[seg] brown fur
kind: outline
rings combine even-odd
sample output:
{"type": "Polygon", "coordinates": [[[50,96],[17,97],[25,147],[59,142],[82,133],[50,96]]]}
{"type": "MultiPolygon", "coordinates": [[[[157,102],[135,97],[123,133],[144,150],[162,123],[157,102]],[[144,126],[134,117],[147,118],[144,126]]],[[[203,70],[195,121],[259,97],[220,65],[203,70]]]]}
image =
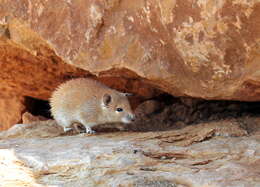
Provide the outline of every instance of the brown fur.
{"type": "Polygon", "coordinates": [[[87,132],[92,132],[91,127],[97,124],[105,123],[110,122],[120,122],[129,123],[134,117],[133,113],[130,106],[126,95],[108,87],[102,84],[97,81],[91,79],[81,78],[73,79],[62,84],[54,91],[50,100],[51,110],[52,115],[59,125],[63,126],[65,131],[69,129],[74,123],[79,123],[85,126],[87,132]],[[123,111],[118,112],[117,109],[122,107],[123,111]]]}

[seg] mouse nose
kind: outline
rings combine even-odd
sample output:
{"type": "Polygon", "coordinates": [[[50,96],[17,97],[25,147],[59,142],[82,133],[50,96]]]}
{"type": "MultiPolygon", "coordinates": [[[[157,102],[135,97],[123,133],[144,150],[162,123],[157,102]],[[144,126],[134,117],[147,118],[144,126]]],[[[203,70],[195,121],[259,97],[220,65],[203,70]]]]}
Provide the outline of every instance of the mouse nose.
{"type": "Polygon", "coordinates": [[[133,114],[129,114],[128,116],[131,122],[132,120],[132,123],[135,119],[135,115],[133,114]]]}

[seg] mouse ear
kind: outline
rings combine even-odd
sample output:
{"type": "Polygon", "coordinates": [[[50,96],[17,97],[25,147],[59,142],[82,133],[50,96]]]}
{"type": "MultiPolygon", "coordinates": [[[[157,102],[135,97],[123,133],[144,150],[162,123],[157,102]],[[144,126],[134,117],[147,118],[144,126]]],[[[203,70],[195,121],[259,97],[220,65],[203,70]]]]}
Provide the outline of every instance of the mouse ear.
{"type": "Polygon", "coordinates": [[[133,94],[131,93],[124,93],[120,92],[121,95],[126,96],[133,96],[133,94]]]}
{"type": "Polygon", "coordinates": [[[110,102],[111,104],[112,99],[111,95],[110,95],[106,93],[106,94],[103,95],[103,102],[104,106],[108,106],[109,104],[110,102]]]}

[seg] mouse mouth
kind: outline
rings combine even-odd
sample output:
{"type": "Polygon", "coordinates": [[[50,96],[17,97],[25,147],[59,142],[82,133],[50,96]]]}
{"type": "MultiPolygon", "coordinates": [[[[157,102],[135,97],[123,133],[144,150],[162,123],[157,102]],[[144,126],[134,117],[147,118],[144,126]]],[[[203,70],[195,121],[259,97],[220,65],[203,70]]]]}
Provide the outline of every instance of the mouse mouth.
{"type": "Polygon", "coordinates": [[[127,123],[127,124],[132,122],[128,117],[124,117],[121,119],[123,123],[127,123]]]}
{"type": "Polygon", "coordinates": [[[135,117],[136,116],[132,115],[128,114],[128,115],[122,118],[122,122],[125,123],[130,123],[134,121],[135,117]]]}

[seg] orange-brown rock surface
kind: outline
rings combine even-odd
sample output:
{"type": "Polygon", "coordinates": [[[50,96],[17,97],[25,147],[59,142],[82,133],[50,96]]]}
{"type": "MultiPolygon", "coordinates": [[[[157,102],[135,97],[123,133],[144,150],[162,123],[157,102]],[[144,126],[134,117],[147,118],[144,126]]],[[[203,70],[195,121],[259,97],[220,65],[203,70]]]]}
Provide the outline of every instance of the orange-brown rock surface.
{"type": "Polygon", "coordinates": [[[20,96],[16,96],[14,95],[10,96],[6,96],[0,93],[0,131],[3,130],[4,130],[15,124],[20,122],[22,114],[25,110],[24,102],[24,98],[20,96]]]}
{"type": "Polygon", "coordinates": [[[24,98],[22,96],[18,96],[13,94],[8,96],[2,93],[0,93],[0,131],[3,130],[7,129],[13,125],[17,123],[21,122],[22,115],[26,108],[24,104],[25,102],[24,98]]]}
{"type": "Polygon", "coordinates": [[[36,0],[26,0],[12,1],[0,0],[0,91],[8,95],[13,92],[20,96],[29,96],[44,99],[48,99],[52,90],[61,82],[72,77],[96,75],[102,81],[115,88],[125,91],[133,92],[139,95],[149,97],[157,94],[155,87],[176,96],[189,96],[210,99],[219,99],[253,101],[260,101],[260,1],[236,0],[232,1],[224,0],[217,1],[211,0],[202,1],[180,0],[114,0],[106,1],[84,0],[79,1],[61,0],[48,0],[44,1],[36,0]]]}

